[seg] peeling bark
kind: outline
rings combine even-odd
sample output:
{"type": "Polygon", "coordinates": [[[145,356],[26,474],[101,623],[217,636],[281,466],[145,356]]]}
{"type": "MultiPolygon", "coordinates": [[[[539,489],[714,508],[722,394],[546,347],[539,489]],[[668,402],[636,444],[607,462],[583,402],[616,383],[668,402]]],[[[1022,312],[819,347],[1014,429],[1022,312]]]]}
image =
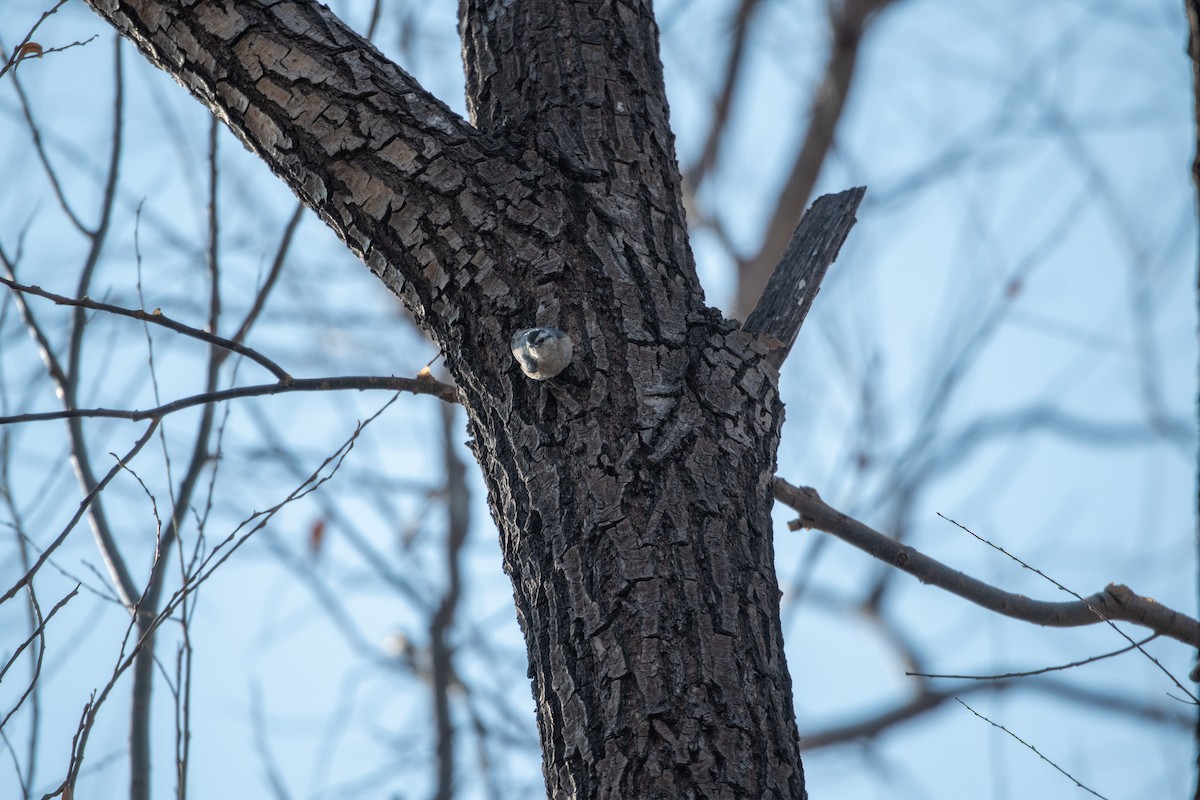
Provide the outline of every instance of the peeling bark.
{"type": "Polygon", "coordinates": [[[301,197],[406,304],[444,352],[468,415],[472,447],[483,471],[529,654],[548,792],[552,797],[804,797],[804,784],[780,623],[771,526],[772,477],[783,414],[767,346],[705,305],[689,246],[652,14],[648,0],[463,0],[459,9],[472,124],[457,117],[321,5],[304,2],[88,2],[211,109],[301,197]],[[562,375],[544,384],[524,378],[508,350],[513,330],[551,324],[574,337],[575,361],[562,375]]]}

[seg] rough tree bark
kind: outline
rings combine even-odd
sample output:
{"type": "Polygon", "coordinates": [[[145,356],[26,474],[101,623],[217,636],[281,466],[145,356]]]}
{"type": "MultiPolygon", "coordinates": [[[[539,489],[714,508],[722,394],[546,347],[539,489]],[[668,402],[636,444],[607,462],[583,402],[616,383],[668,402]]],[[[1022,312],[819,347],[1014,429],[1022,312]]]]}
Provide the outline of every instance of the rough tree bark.
{"type": "Polygon", "coordinates": [[[689,247],[650,0],[461,0],[460,19],[471,123],[458,117],[325,8],[310,2],[154,2],[150,0],[87,0],[95,9],[217,115],[319,214],[410,310],[443,351],[468,414],[472,446],[483,472],[527,644],[549,795],[557,797],[804,797],[805,791],[780,624],[770,514],[776,449],[783,415],[768,346],[706,306],[689,247]],[[574,362],[549,384],[526,380],[508,352],[512,331],[537,324],[559,326],[575,339],[574,362]]]}

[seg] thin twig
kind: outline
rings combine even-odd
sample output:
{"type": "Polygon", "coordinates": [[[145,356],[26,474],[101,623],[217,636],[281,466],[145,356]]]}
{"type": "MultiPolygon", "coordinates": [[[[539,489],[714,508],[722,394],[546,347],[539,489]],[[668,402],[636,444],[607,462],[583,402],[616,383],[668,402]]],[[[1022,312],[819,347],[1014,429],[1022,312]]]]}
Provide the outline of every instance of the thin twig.
{"type": "Polygon", "coordinates": [[[355,430],[337,450],[329,456],[295,489],[282,500],[264,511],[256,511],[244,520],[215,547],[197,566],[193,573],[187,577],[164,605],[155,623],[156,627],[169,617],[183,600],[195,591],[255,533],[265,527],[281,509],[315,492],[338,472],[363,431],[399,398],[399,393],[386,402],[380,409],[356,426],[355,430]],[[247,526],[251,526],[247,532],[242,532],[247,526]],[[328,475],[322,473],[328,468],[328,475]]]}
{"type": "Polygon", "coordinates": [[[1078,787],[1103,800],[1107,800],[1104,796],[1091,789],[1072,776],[1043,754],[1033,745],[1025,741],[1002,725],[993,721],[976,711],[959,698],[953,698],[974,715],[995,727],[1003,731],[1036,754],[1044,761],[1070,780],[1078,787]]]}
{"type": "Polygon", "coordinates": [[[87,297],[72,298],[47,291],[38,286],[23,284],[0,276],[0,283],[15,291],[29,294],[49,300],[55,304],[89,310],[95,310],[154,324],[245,357],[261,365],[282,381],[291,380],[290,374],[272,360],[255,350],[236,341],[184,324],[165,315],[158,309],[148,312],[141,309],[132,309],[93,300],[87,297]]]}
{"type": "MultiPolygon", "coordinates": [[[[73,589],[56,604],[44,618],[39,615],[39,623],[33,631],[16,649],[0,671],[0,681],[30,643],[42,635],[46,625],[53,616],[69,601],[78,594],[81,585],[77,584],[73,589]]],[[[0,728],[4,727],[7,717],[0,723],[0,728]]]]}
{"type": "MultiPolygon", "coordinates": [[[[0,78],[6,73],[27,57],[25,48],[32,40],[33,36],[41,25],[52,15],[56,13],[68,0],[59,0],[56,4],[42,14],[29,30],[24,38],[13,48],[12,53],[0,69],[0,78]]],[[[49,50],[42,49],[38,55],[45,55],[45,53],[65,49],[66,46],[49,50]]],[[[76,42],[75,45],[85,44],[95,38],[94,36],[86,42],[76,42]]]]}
{"type": "Polygon", "coordinates": [[[233,342],[242,343],[251,328],[264,308],[267,300],[276,284],[285,262],[296,232],[307,208],[303,203],[298,203],[284,228],[284,231],[274,256],[268,273],[238,329],[231,338],[233,342]]]}
{"type": "Polygon", "coordinates": [[[1193,725],[1189,715],[1181,711],[1139,704],[1107,691],[1084,690],[1074,683],[1044,677],[1029,681],[969,682],[942,690],[922,688],[919,692],[901,703],[877,711],[867,718],[842,724],[834,728],[807,731],[801,743],[802,750],[814,750],[854,741],[868,740],[907,722],[924,718],[927,713],[952,699],[977,693],[997,693],[1011,691],[1040,692],[1056,700],[1075,703],[1112,714],[1124,715],[1137,722],[1168,726],[1179,731],[1186,731],[1193,725]]]}
{"type": "Polygon", "coordinates": [[[271,748],[261,687],[256,681],[251,688],[251,719],[254,736],[255,749],[267,778],[267,781],[275,800],[291,800],[291,795],[287,788],[287,783],[271,748]]]}
{"type": "Polygon", "coordinates": [[[45,548],[27,572],[0,597],[0,604],[14,597],[18,591],[28,583],[51,555],[63,542],[89,508],[99,494],[122,469],[124,465],[130,462],[150,439],[161,419],[155,418],[127,453],[122,457],[117,459],[116,463],[83,499],[75,513],[54,541],[45,548]]]}
{"type": "MultiPolygon", "coordinates": [[[[74,738],[67,778],[55,791],[45,796],[52,797],[73,789],[82,765],[84,751],[97,714],[121,675],[135,663],[139,653],[162,624],[174,614],[176,609],[253,535],[267,525],[279,510],[317,490],[338,471],[364,429],[397,400],[398,393],[370,417],[357,425],[354,432],[332,455],[328,456],[306,480],[283,499],[267,510],[253,513],[233,530],[198,566],[164,604],[160,612],[147,619],[137,612],[132,616],[126,638],[136,626],[138,636],[132,649],[127,655],[122,642],[121,656],[108,682],[96,698],[95,692],[86,705],[74,738]]],[[[152,436],[156,421],[139,442],[139,447],[152,436]]]]}
{"type": "Polygon", "coordinates": [[[39,624],[33,633],[21,644],[0,673],[0,679],[30,643],[37,639],[39,644],[34,667],[29,684],[17,702],[0,721],[0,730],[4,729],[10,719],[23,705],[26,699],[36,690],[41,675],[41,671],[45,653],[45,637],[44,632],[46,623],[70,600],[78,593],[79,587],[77,584],[73,590],[56,604],[44,618],[38,613],[39,624]]]}
{"type": "Polygon", "coordinates": [[[712,119],[700,154],[694,163],[684,170],[684,176],[690,192],[697,193],[716,162],[718,152],[727,129],[736,91],[747,86],[747,82],[740,80],[745,65],[751,22],[761,0],[740,0],[734,14],[731,37],[730,54],[724,71],[721,90],[713,102],[712,119]]]}
{"type": "MultiPolygon", "coordinates": [[[[1109,613],[1097,606],[1101,605],[1083,597],[1040,570],[1007,551],[1002,547],[977,534],[958,522],[938,512],[938,516],[969,534],[976,539],[1003,554],[1024,568],[1035,573],[1058,588],[1074,597],[1105,623],[1146,657],[1164,674],[1195,704],[1200,704],[1200,700],[1194,695],[1162,665],[1160,661],[1146,651],[1127,634],[1115,625],[1109,613]]],[[[1116,593],[1110,588],[1108,593],[1116,593]]]]}
{"type": "Polygon", "coordinates": [[[938,679],[954,679],[988,681],[1002,680],[1035,676],[1055,671],[1060,671],[1082,666],[1120,655],[1140,647],[1159,637],[1159,633],[1154,633],[1141,641],[1120,649],[1111,652],[1066,664],[1042,668],[1036,670],[990,675],[974,675],[940,674],[913,672],[905,672],[905,676],[938,679]]]}

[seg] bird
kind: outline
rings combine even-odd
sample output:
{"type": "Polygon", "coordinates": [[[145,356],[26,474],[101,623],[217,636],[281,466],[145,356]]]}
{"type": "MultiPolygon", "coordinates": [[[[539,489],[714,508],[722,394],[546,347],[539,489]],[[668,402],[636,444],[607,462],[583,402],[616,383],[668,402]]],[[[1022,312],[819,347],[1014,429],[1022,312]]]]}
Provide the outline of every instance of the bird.
{"type": "Polygon", "coordinates": [[[561,373],[570,363],[573,351],[573,343],[571,337],[562,330],[551,327],[536,327],[517,331],[511,338],[511,351],[524,374],[531,379],[541,381],[550,379],[561,373]]]}

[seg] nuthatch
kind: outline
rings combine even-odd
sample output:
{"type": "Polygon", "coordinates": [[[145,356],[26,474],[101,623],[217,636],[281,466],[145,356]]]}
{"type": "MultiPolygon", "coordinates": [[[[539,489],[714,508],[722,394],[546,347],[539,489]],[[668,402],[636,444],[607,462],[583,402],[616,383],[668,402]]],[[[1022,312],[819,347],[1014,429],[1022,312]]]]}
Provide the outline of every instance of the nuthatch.
{"type": "Polygon", "coordinates": [[[573,353],[573,343],[569,335],[559,329],[547,327],[538,327],[518,331],[513,336],[511,342],[512,353],[525,375],[534,380],[546,380],[554,377],[563,371],[569,364],[573,353]]]}

